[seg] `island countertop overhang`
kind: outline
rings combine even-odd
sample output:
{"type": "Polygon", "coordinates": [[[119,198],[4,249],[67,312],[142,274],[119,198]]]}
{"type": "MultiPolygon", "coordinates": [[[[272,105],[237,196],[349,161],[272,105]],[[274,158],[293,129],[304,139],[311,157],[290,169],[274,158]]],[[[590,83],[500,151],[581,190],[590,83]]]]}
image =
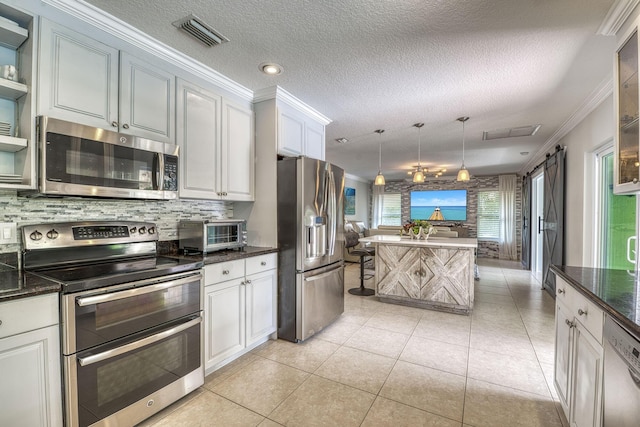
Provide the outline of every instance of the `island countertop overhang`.
{"type": "Polygon", "coordinates": [[[464,238],[442,237],[440,238],[432,236],[425,240],[413,239],[404,236],[388,235],[375,235],[373,236],[365,237],[358,239],[362,243],[398,245],[422,247],[462,248],[477,248],[478,244],[476,238],[464,238]]]}

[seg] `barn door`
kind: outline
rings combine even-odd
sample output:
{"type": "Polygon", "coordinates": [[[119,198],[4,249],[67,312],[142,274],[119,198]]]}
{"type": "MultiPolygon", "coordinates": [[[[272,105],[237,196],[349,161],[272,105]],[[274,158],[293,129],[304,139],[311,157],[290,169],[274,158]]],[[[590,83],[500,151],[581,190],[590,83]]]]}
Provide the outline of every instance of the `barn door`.
{"type": "Polygon", "coordinates": [[[558,145],[556,153],[548,157],[544,164],[544,195],[543,244],[543,286],[551,295],[555,297],[555,275],[550,270],[550,266],[554,264],[562,265],[564,261],[563,251],[564,229],[564,185],[565,153],[558,145]]]}
{"type": "Polygon", "coordinates": [[[524,269],[529,271],[531,268],[531,176],[528,174],[523,177],[522,202],[522,221],[521,225],[522,231],[521,230],[522,238],[522,260],[521,262],[524,269]]]}

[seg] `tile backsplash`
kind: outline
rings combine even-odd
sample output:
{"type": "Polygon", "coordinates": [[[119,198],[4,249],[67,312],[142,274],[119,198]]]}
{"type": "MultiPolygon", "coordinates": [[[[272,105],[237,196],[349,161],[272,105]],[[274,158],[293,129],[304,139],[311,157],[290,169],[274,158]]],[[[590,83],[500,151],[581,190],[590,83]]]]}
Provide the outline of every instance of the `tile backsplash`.
{"type": "MultiPolygon", "coordinates": [[[[0,192],[0,222],[17,222],[19,241],[21,226],[29,224],[91,220],[129,220],[155,222],[158,228],[160,241],[177,240],[177,225],[180,219],[196,219],[233,218],[233,203],[222,201],[188,200],[155,201],[145,200],[98,199],[66,198],[25,197],[19,196],[13,191],[0,192]]],[[[16,244],[0,245],[0,253],[16,252],[21,250],[21,243],[16,244]]]]}

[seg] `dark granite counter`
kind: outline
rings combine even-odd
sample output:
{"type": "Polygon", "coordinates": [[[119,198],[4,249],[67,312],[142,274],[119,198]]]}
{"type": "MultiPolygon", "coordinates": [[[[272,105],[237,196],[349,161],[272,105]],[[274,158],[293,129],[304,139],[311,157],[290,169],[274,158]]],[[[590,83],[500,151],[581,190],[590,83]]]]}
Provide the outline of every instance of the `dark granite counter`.
{"type": "Polygon", "coordinates": [[[204,265],[236,260],[266,254],[279,252],[277,248],[247,246],[239,250],[227,250],[215,252],[208,254],[204,257],[204,265]]]}
{"type": "Polygon", "coordinates": [[[56,293],[60,291],[61,287],[59,283],[52,281],[30,273],[13,269],[0,269],[0,303],[9,300],[39,295],[49,293],[56,293]]]}
{"type": "Polygon", "coordinates": [[[619,270],[577,267],[552,265],[551,270],[573,286],[581,293],[600,307],[609,315],[636,335],[640,337],[640,283],[636,277],[625,270],[619,270]]]}

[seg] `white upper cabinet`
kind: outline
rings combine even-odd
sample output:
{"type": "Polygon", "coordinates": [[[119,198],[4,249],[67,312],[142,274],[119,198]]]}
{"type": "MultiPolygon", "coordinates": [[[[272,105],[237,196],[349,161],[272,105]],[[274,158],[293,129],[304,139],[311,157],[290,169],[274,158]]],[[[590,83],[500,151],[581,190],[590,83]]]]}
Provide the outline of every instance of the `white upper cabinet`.
{"type": "Polygon", "coordinates": [[[219,200],[252,201],[254,196],[254,163],[253,112],[249,109],[228,100],[216,93],[180,79],[177,84],[177,142],[181,150],[181,162],[180,197],[219,200]]]}
{"type": "Polygon", "coordinates": [[[307,121],[305,124],[305,156],[313,158],[323,160],[325,159],[325,130],[324,125],[311,121],[307,121]]]}
{"type": "Polygon", "coordinates": [[[174,109],[175,77],[134,56],[42,18],[40,36],[40,63],[38,101],[38,114],[43,115],[165,142],[173,142],[175,121],[174,109]]]}

